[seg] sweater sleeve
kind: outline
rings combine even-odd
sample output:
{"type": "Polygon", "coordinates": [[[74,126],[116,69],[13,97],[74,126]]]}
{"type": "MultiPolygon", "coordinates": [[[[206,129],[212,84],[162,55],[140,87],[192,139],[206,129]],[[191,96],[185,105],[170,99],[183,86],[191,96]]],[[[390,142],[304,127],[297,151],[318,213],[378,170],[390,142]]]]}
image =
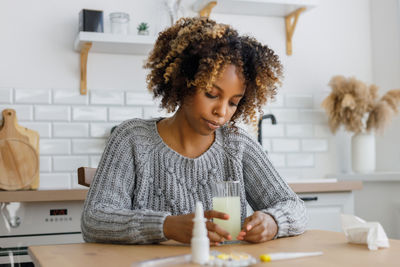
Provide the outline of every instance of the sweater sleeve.
{"type": "Polygon", "coordinates": [[[266,152],[262,149],[261,145],[246,135],[244,138],[245,148],[243,154],[243,169],[245,182],[246,198],[253,210],[258,210],[270,214],[275,220],[278,226],[278,233],[274,238],[301,234],[305,231],[308,221],[308,217],[304,203],[291,189],[287,184],[280,176],[270,161],[266,152]]]}
{"type": "Polygon", "coordinates": [[[171,214],[167,212],[155,211],[132,206],[134,195],[135,181],[136,177],[135,173],[134,156],[134,135],[132,122],[129,121],[122,124],[113,132],[108,141],[90,188],[85,202],[81,220],[81,227],[84,240],[88,242],[120,243],[131,244],[140,244],[161,242],[166,240],[163,231],[163,224],[166,216],[171,214]]]}

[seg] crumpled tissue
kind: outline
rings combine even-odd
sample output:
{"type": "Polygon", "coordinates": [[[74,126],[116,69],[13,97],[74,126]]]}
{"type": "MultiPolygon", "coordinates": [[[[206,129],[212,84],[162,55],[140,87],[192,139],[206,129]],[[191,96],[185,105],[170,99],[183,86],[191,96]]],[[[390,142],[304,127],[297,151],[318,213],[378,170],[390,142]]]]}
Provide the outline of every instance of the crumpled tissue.
{"type": "Polygon", "coordinates": [[[367,244],[369,250],[376,250],[379,248],[385,248],[389,247],[389,241],[385,232],[381,224],[377,222],[367,222],[360,218],[354,215],[342,214],[341,216],[342,224],[342,228],[348,242],[350,243],[363,244],[367,244]]]}

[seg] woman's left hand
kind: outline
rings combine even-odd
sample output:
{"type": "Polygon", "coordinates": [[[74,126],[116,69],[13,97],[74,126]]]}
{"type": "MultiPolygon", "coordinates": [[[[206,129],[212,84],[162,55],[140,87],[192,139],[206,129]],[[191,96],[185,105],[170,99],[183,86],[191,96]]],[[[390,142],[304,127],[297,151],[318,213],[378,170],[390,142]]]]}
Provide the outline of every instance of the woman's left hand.
{"type": "Polygon", "coordinates": [[[267,241],[273,239],[276,234],[278,230],[278,227],[273,217],[266,213],[260,211],[256,211],[250,216],[246,218],[242,230],[236,239],[254,243],[258,243],[267,241]]]}

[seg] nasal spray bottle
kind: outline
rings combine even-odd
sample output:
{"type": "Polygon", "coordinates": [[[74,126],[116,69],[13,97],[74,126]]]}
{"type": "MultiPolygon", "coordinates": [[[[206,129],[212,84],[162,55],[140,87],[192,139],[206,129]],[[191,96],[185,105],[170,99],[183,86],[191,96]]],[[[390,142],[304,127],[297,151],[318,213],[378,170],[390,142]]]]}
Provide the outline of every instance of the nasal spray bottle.
{"type": "Polygon", "coordinates": [[[201,202],[196,202],[195,218],[193,219],[194,225],[191,242],[192,258],[192,263],[202,264],[206,264],[209,259],[209,255],[210,247],[209,239],[207,236],[207,232],[204,215],[203,207],[201,202]]]}

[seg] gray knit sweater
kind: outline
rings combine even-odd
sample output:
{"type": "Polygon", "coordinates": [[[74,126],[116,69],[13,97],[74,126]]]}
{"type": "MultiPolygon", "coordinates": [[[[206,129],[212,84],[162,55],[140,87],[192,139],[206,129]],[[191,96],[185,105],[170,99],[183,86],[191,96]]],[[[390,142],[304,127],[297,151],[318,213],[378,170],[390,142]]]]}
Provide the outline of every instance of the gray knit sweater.
{"type": "Polygon", "coordinates": [[[166,240],[163,231],[163,224],[166,216],[190,213],[194,212],[196,201],[202,201],[205,210],[212,209],[212,198],[211,187],[214,182],[227,179],[241,181],[241,210],[242,224],[246,216],[246,206],[247,202],[254,210],[260,210],[273,216],[278,225],[278,237],[301,234],[304,230],[308,219],[304,204],[280,177],[260,145],[241,129],[236,134],[224,126],[217,130],[215,141],[207,151],[195,159],[184,157],[167,146],[159,135],[156,124],[159,119],[144,120],[134,118],[119,125],[109,138],[86,199],[81,221],[81,226],[84,240],[90,242],[129,243],[133,244],[154,243],[166,240]]]}

